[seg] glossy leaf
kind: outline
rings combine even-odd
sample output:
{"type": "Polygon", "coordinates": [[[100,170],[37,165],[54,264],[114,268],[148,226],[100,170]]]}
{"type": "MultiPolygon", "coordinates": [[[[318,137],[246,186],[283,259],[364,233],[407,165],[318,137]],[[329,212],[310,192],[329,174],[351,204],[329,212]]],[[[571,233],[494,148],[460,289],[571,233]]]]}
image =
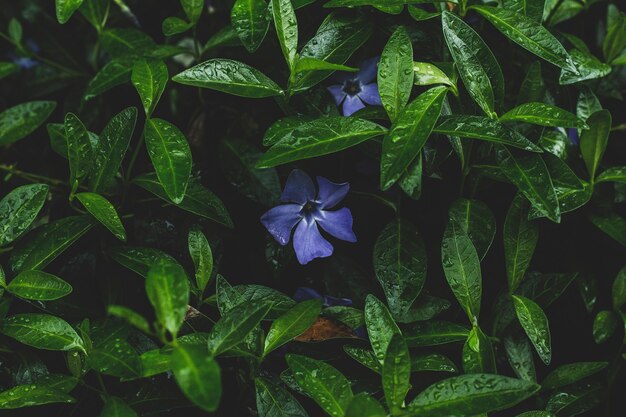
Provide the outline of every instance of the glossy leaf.
{"type": "Polygon", "coordinates": [[[32,101],[30,102],[22,103],[6,109],[0,113],[0,145],[7,145],[17,141],[27,136],[36,130],[51,114],[56,107],[56,103],[52,101],[32,101]]]}
{"type": "Polygon", "coordinates": [[[157,319],[162,326],[174,335],[176,335],[184,320],[187,310],[187,306],[189,302],[189,282],[184,270],[177,264],[169,262],[165,260],[161,260],[149,268],[145,284],[147,296],[155,311],[157,319]]]}
{"type": "Polygon", "coordinates": [[[130,107],[123,110],[111,119],[100,134],[99,146],[94,151],[93,166],[90,185],[91,191],[98,192],[105,190],[116,175],[126,152],[129,146],[134,129],[137,116],[137,111],[135,107],[130,107]]]}
{"type": "Polygon", "coordinates": [[[439,116],[447,90],[447,87],[435,87],[422,94],[412,102],[400,113],[395,122],[384,138],[381,160],[381,189],[385,190],[391,187],[401,176],[415,159],[426,142],[439,116]]]}
{"type": "Polygon", "coordinates": [[[312,299],[297,304],[285,313],[276,319],[272,324],[265,339],[264,356],[303,333],[310,327],[321,312],[322,304],[322,299],[312,299]]]}
{"type": "Polygon", "coordinates": [[[376,274],[385,294],[389,308],[394,316],[401,316],[407,312],[419,294],[426,278],[427,262],[426,250],[422,239],[415,228],[408,221],[400,219],[387,225],[380,234],[374,247],[373,263],[376,274]]]}
{"type": "Polygon", "coordinates": [[[520,330],[512,335],[508,336],[504,339],[504,348],[509,363],[518,378],[533,382],[537,382],[535,363],[534,365],[533,348],[531,343],[525,334],[520,330]]]}
{"type": "Polygon", "coordinates": [[[521,324],[543,362],[547,365],[551,362],[551,337],[547,318],[540,306],[530,299],[520,296],[513,295],[513,300],[517,316],[521,324]]]}
{"type": "Polygon", "coordinates": [[[433,132],[448,135],[481,140],[510,146],[532,152],[543,152],[540,148],[518,132],[508,128],[497,121],[478,116],[456,115],[450,116],[442,116],[433,129],[433,132]]]}
{"type": "Polygon", "coordinates": [[[419,322],[414,324],[404,332],[405,339],[410,347],[419,346],[429,346],[438,345],[462,341],[465,341],[470,331],[465,327],[458,324],[442,321],[427,321],[425,322],[419,322]]]}
{"type": "Polygon", "coordinates": [[[533,256],[538,241],[539,233],[538,225],[534,222],[528,220],[529,206],[528,201],[519,194],[513,200],[509,209],[505,220],[503,232],[505,261],[510,292],[514,292],[523,278],[533,256]]]}
{"type": "Polygon", "coordinates": [[[80,7],[84,0],[55,0],[56,8],[56,16],[59,23],[63,24],[67,22],[76,10],[80,7]]]}
{"type": "Polygon", "coordinates": [[[520,402],[534,394],[540,387],[536,384],[521,380],[499,375],[483,374],[470,374],[450,378],[433,384],[417,395],[409,405],[410,416],[435,416],[461,414],[472,415],[505,409],[520,402]]]}
{"type": "Polygon", "coordinates": [[[126,241],[126,232],[117,212],[113,205],[104,197],[96,193],[84,192],[76,195],[76,197],[90,214],[92,215],[112,233],[117,238],[122,241],[126,241]]]}
{"type": "Polygon", "coordinates": [[[561,218],[559,204],[555,189],[546,166],[543,160],[539,155],[530,153],[522,154],[515,152],[503,146],[497,149],[496,154],[499,167],[506,176],[524,195],[541,214],[546,216],[554,222],[559,223],[561,218]]]}
{"type": "Polygon", "coordinates": [[[257,163],[257,168],[268,168],[299,160],[315,157],[337,152],[356,145],[364,141],[385,133],[384,127],[366,120],[350,117],[329,117],[302,123],[292,131],[288,132],[269,149],[257,163]]]}
{"type": "Polygon", "coordinates": [[[449,217],[450,221],[454,221],[464,233],[468,236],[475,248],[480,260],[484,258],[492,244],[496,231],[496,222],[493,214],[487,205],[480,201],[461,198],[454,201],[449,210],[449,217]]]}
{"type": "Polygon", "coordinates": [[[7,287],[7,291],[21,298],[32,300],[46,301],[55,300],[64,297],[72,292],[72,286],[68,283],[57,276],[40,271],[33,270],[29,271],[25,271],[19,274],[11,281],[7,287]]]}
{"type": "Polygon", "coordinates": [[[449,86],[457,95],[458,93],[455,82],[442,70],[433,64],[425,62],[413,62],[414,80],[414,85],[424,85],[443,84],[449,86]]]}
{"type": "Polygon", "coordinates": [[[354,396],[345,413],[345,417],[386,417],[387,413],[379,402],[371,396],[370,396],[365,393],[361,393],[354,396]]]}
{"type": "Polygon", "coordinates": [[[133,379],[142,376],[142,363],[139,356],[131,344],[127,341],[118,337],[114,337],[100,343],[90,350],[87,360],[88,365],[95,370],[100,373],[126,379],[133,379]]]}
{"type": "Polygon", "coordinates": [[[211,59],[186,70],[172,77],[172,80],[181,84],[216,90],[243,97],[256,98],[279,96],[283,94],[282,89],[273,81],[259,71],[243,63],[227,59],[211,59]]]}
{"type": "Polygon", "coordinates": [[[555,106],[537,102],[531,102],[522,104],[510,110],[498,119],[502,122],[512,122],[516,121],[529,123],[543,126],[562,127],[569,127],[583,129],[589,128],[584,121],[573,114],[555,106]]]}
{"type": "Polygon", "coordinates": [[[613,308],[618,311],[622,305],[626,303],[626,266],[621,268],[613,282],[612,289],[612,296],[613,308]]]}
{"type": "Polygon", "coordinates": [[[152,60],[140,59],[134,63],[131,76],[131,80],[140,97],[146,116],[150,117],[159,101],[164,90],[169,76],[166,65],[161,60],[152,60]]]}
{"type": "Polygon", "coordinates": [[[221,373],[218,363],[208,354],[204,348],[193,346],[186,346],[182,344],[174,348],[171,359],[171,364],[175,379],[185,396],[198,407],[205,411],[210,412],[215,411],[218,407],[222,393],[221,380],[221,373]]]}
{"type": "Polygon", "coordinates": [[[386,306],[372,294],[367,296],[364,310],[366,327],[372,348],[378,360],[382,365],[389,344],[394,334],[401,334],[400,330],[395,322],[386,306]]]}
{"type": "Polygon", "coordinates": [[[72,190],[76,189],[81,180],[89,174],[92,164],[92,149],[88,131],[75,114],[69,112],[65,117],[64,125],[65,135],[67,142],[67,147],[70,170],[70,186],[72,190]]]}
{"type": "Polygon", "coordinates": [[[455,221],[450,221],[447,226],[444,233],[441,249],[441,253],[444,273],[452,291],[471,322],[479,316],[482,291],[482,283],[480,263],[476,250],[472,242],[459,225],[455,221]]]}
{"type": "Polygon", "coordinates": [[[496,373],[496,364],[494,350],[490,339],[476,324],[470,332],[463,347],[462,355],[464,372],[467,374],[476,373],[496,373]]]}
{"type": "Polygon", "coordinates": [[[431,353],[429,354],[425,354],[413,355],[411,358],[411,372],[431,371],[446,372],[457,372],[457,367],[449,358],[437,353],[431,353]]]}
{"type": "Polygon", "coordinates": [[[140,275],[146,277],[151,266],[157,263],[161,262],[161,260],[172,263],[177,263],[176,260],[166,253],[157,249],[140,247],[125,246],[123,247],[116,247],[109,250],[108,254],[112,259],[140,275]]]}
{"type": "Polygon", "coordinates": [[[489,48],[478,34],[460,18],[444,10],[442,14],[442,29],[449,50],[459,71],[460,76],[469,94],[483,110],[488,117],[493,118],[497,110],[501,108],[504,97],[504,79],[498,62],[489,48]]]}
{"type": "Polygon", "coordinates": [[[611,114],[606,110],[601,110],[591,115],[587,120],[589,125],[589,129],[582,132],[580,136],[580,151],[591,179],[595,178],[598,167],[601,161],[606,148],[611,127],[611,114]]]}
{"type": "Polygon", "coordinates": [[[411,360],[406,342],[400,334],[394,334],[387,348],[382,369],[382,380],[383,390],[387,404],[392,413],[396,413],[403,407],[405,398],[410,387],[411,364],[411,360]]]}
{"type": "Polygon", "coordinates": [[[589,217],[590,221],[599,229],[616,241],[626,247],[626,219],[613,212],[599,214],[595,213],[590,214],[589,217]]]}
{"type": "Polygon", "coordinates": [[[377,82],[382,104],[389,116],[390,120],[395,121],[408,102],[413,84],[413,51],[412,44],[406,29],[400,25],[392,34],[383,50],[378,66],[377,82]]]}
{"type": "Polygon", "coordinates": [[[604,370],[608,366],[608,362],[577,362],[579,363],[574,363],[563,365],[549,373],[542,382],[542,389],[547,390],[556,389],[573,383],[604,370]]]}
{"type": "Polygon", "coordinates": [[[31,225],[44,205],[49,189],[48,185],[44,184],[32,184],[20,186],[16,188],[3,197],[0,201],[0,247],[7,245],[19,238],[31,225]]]}
{"type": "Polygon", "coordinates": [[[175,204],[179,204],[183,201],[191,172],[192,160],[191,151],[184,135],[176,126],[164,120],[163,119],[147,119],[144,131],[144,135],[149,155],[156,172],[159,182],[168,196],[175,204]]]}
{"type": "Polygon", "coordinates": [[[597,344],[603,343],[610,339],[615,332],[618,327],[618,320],[615,313],[611,311],[607,310],[602,310],[597,313],[594,320],[593,325],[592,331],[594,339],[597,344]]]}
{"type": "Polygon", "coordinates": [[[123,57],[113,58],[102,67],[91,80],[88,85],[84,95],[85,100],[90,100],[99,95],[119,85],[121,85],[129,81],[130,79],[133,66],[133,59],[127,56],[121,56],[123,57]]]}
{"type": "Polygon", "coordinates": [[[291,0],[271,0],[273,18],[280,46],[286,61],[291,70],[295,64],[297,45],[298,47],[298,27],[293,7],[291,0]]]}
{"type": "Polygon", "coordinates": [[[105,404],[100,414],[100,417],[136,417],[139,415],[121,399],[117,397],[108,397],[105,402],[105,404]]]}
{"type": "Polygon", "coordinates": [[[506,9],[511,10],[519,14],[524,15],[538,23],[541,23],[544,11],[544,6],[545,0],[503,0],[503,7],[506,9]]]}
{"type": "Polygon", "coordinates": [[[262,42],[269,28],[270,20],[270,15],[268,12],[268,6],[265,0],[236,0],[231,11],[231,24],[242,43],[249,52],[255,52],[262,42]]]}
{"type": "Polygon", "coordinates": [[[324,362],[316,360],[303,356],[291,354],[286,357],[289,368],[293,371],[293,375],[298,385],[326,412],[333,417],[343,417],[353,397],[352,389],[349,382],[338,370],[324,362]]]}
{"type": "Polygon", "coordinates": [[[199,290],[203,293],[212,276],[213,268],[213,257],[211,248],[206,237],[199,228],[192,228],[189,233],[188,238],[188,244],[189,252],[195,268],[195,274],[196,284],[199,290]]]}
{"type": "Polygon", "coordinates": [[[605,170],[596,177],[596,182],[613,182],[626,183],[626,166],[622,166],[618,167],[612,167],[605,170]]]}
{"type": "Polygon", "coordinates": [[[35,385],[30,384],[26,385],[19,385],[9,389],[0,392],[0,409],[6,410],[9,409],[17,409],[21,408],[54,403],[74,403],[76,400],[71,396],[64,392],[45,385],[35,385]]]}
{"type": "Polygon", "coordinates": [[[286,390],[279,385],[265,378],[255,377],[256,397],[256,404],[259,417],[308,417],[307,413],[297,400],[286,390]]]}
{"type": "Polygon", "coordinates": [[[83,341],[69,323],[58,317],[46,314],[23,313],[4,318],[0,324],[0,332],[5,335],[15,339],[22,343],[39,349],[68,351],[76,349],[84,352],[83,341]]]}

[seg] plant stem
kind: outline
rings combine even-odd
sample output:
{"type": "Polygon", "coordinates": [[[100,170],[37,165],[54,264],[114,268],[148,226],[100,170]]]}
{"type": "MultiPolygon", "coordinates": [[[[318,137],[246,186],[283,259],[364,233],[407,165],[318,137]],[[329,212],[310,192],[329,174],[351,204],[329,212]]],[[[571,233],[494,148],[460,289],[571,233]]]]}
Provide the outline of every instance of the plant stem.
{"type": "Polygon", "coordinates": [[[63,181],[44,176],[23,171],[19,170],[12,166],[8,165],[0,164],[0,170],[4,171],[17,176],[24,179],[34,182],[45,182],[51,185],[56,186],[63,187],[66,185],[63,181]]]}

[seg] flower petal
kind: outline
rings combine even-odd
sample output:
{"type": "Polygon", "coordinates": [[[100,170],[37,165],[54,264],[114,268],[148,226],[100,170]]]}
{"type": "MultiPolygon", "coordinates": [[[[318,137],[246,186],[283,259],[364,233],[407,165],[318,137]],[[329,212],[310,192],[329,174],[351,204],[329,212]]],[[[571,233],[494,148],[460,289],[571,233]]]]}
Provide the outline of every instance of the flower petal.
{"type": "Polygon", "coordinates": [[[301,212],[302,206],[297,204],[285,204],[272,208],[261,216],[261,223],[265,226],[268,231],[281,245],[285,245],[289,242],[292,229],[302,218],[301,212]]]}
{"type": "Polygon", "coordinates": [[[353,304],[352,300],[347,298],[341,298],[328,295],[325,295],[323,298],[325,307],[340,306],[352,306],[353,304]]]}
{"type": "Polygon", "coordinates": [[[334,183],[323,177],[317,176],[316,178],[318,186],[318,191],[317,200],[319,203],[319,209],[329,209],[333,207],[342,200],[344,199],[350,188],[349,183],[334,183]]]}
{"type": "Polygon", "coordinates": [[[350,242],[356,242],[357,239],[352,229],[353,224],[353,220],[350,209],[344,207],[342,209],[335,211],[320,210],[316,213],[315,220],[317,221],[324,231],[339,239],[350,242]]]}
{"type": "Polygon", "coordinates": [[[332,85],[328,87],[327,88],[327,89],[331,94],[337,106],[339,106],[346,96],[346,94],[343,90],[343,86],[341,85],[332,85]]]}
{"type": "Polygon", "coordinates": [[[356,95],[354,96],[347,95],[343,103],[343,116],[349,116],[361,109],[365,107],[365,105],[356,95]]]}
{"type": "Polygon", "coordinates": [[[295,301],[300,302],[312,299],[317,299],[322,298],[322,295],[315,290],[311,288],[307,287],[298,287],[295,292],[293,298],[295,301]]]}
{"type": "Polygon", "coordinates": [[[376,78],[377,74],[377,66],[379,59],[379,55],[365,60],[361,62],[359,66],[360,70],[356,75],[356,78],[360,81],[363,86],[370,83],[376,78]]]}
{"type": "Polygon", "coordinates": [[[291,172],[288,178],[284,189],[281,195],[281,201],[286,202],[297,203],[303,205],[315,198],[315,187],[310,177],[303,171],[296,169],[291,172]]]}
{"type": "Polygon", "coordinates": [[[367,104],[372,105],[381,106],[382,103],[378,89],[377,83],[371,83],[366,85],[361,86],[361,91],[357,94],[360,99],[367,104]]]}
{"type": "Polygon", "coordinates": [[[333,246],[325,239],[321,235],[314,219],[310,218],[308,219],[304,218],[298,225],[294,234],[293,242],[295,253],[300,264],[305,265],[313,259],[327,257],[333,253],[333,246]]]}

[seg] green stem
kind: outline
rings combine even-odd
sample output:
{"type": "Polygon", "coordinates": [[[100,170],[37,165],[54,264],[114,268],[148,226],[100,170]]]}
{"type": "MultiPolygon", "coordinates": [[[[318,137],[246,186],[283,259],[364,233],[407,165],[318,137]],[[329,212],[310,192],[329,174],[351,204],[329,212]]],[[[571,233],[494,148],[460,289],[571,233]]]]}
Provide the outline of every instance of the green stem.
{"type": "Polygon", "coordinates": [[[8,165],[0,164],[0,170],[7,172],[10,174],[14,175],[32,182],[44,182],[54,186],[65,186],[65,183],[63,181],[51,178],[44,176],[23,171],[17,169],[12,166],[8,165]]]}
{"type": "Polygon", "coordinates": [[[139,141],[136,146],[131,157],[125,176],[125,182],[129,182],[132,172],[140,151],[144,143],[144,135],[142,131],[139,141]]]}

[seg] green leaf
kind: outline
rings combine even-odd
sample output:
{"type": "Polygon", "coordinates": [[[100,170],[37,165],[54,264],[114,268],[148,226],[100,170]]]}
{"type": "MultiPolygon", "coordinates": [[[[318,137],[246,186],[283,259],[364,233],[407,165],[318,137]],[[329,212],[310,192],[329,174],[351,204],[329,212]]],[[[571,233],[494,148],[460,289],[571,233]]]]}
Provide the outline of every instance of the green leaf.
{"type": "Polygon", "coordinates": [[[361,393],[354,396],[345,412],[345,417],[386,417],[387,413],[380,403],[374,398],[365,393],[361,393]]]}
{"type": "Polygon", "coordinates": [[[529,382],[499,375],[483,374],[469,374],[446,379],[433,384],[417,395],[408,408],[410,416],[419,416],[466,415],[474,415],[508,408],[520,402],[529,397],[539,390],[539,385],[529,382]]]}
{"type": "Polygon", "coordinates": [[[384,138],[381,159],[381,189],[386,190],[392,186],[402,175],[419,154],[430,134],[440,114],[444,99],[447,91],[447,87],[434,87],[420,95],[403,110],[384,138]]]}
{"type": "Polygon", "coordinates": [[[424,62],[413,62],[414,84],[423,86],[437,84],[443,84],[450,87],[455,94],[458,95],[458,91],[455,84],[446,73],[432,63],[424,62]]]}
{"type": "Polygon", "coordinates": [[[577,72],[567,69],[562,69],[559,79],[559,84],[564,85],[568,85],[588,80],[596,79],[604,77],[611,73],[612,67],[600,61],[593,55],[575,49],[570,51],[570,56],[576,68],[577,72]]]}
{"type": "Polygon", "coordinates": [[[203,293],[212,276],[213,268],[213,257],[211,249],[206,237],[199,228],[194,227],[190,231],[188,237],[188,249],[194,265],[196,282],[198,289],[203,293]]]}
{"type": "Polygon", "coordinates": [[[159,323],[166,329],[175,336],[180,328],[182,324],[186,314],[189,301],[189,283],[185,272],[180,265],[165,260],[161,260],[149,268],[145,284],[147,296],[155,310],[156,316],[159,323]]]}
{"type": "Polygon", "coordinates": [[[496,152],[498,165],[507,178],[516,186],[539,212],[554,222],[559,223],[561,216],[557,195],[547,167],[540,155],[528,153],[522,154],[513,151],[504,146],[499,146],[496,152]]]}
{"type": "Polygon", "coordinates": [[[294,71],[298,73],[310,71],[320,71],[329,70],[336,71],[357,72],[360,70],[357,68],[351,67],[339,64],[332,63],[320,60],[316,58],[306,57],[302,57],[297,60],[295,66],[294,71]]]}
{"type": "Polygon", "coordinates": [[[270,20],[270,15],[268,11],[268,6],[265,0],[236,0],[231,11],[231,24],[245,48],[252,53],[258,49],[264,39],[269,28],[270,20]]]}
{"type": "Polygon", "coordinates": [[[547,390],[556,389],[571,384],[603,370],[608,366],[608,362],[577,362],[579,363],[574,363],[563,365],[549,373],[542,382],[542,389],[547,390]]]}
{"type": "Polygon", "coordinates": [[[172,77],[172,80],[181,84],[217,90],[238,96],[252,98],[259,98],[277,96],[283,95],[283,90],[273,81],[259,71],[243,63],[227,59],[211,59],[186,70],[172,77]]]}
{"type": "Polygon", "coordinates": [[[529,18],[538,23],[541,23],[544,11],[544,6],[545,0],[503,0],[503,6],[504,8],[525,16],[529,18]]]}
{"type": "Polygon", "coordinates": [[[598,383],[584,383],[555,391],[548,400],[545,409],[559,416],[576,416],[592,409],[606,400],[606,385],[598,383]]]}
{"type": "Polygon", "coordinates": [[[522,194],[517,194],[513,200],[506,216],[503,233],[505,261],[510,293],[514,292],[524,277],[533,255],[538,241],[539,233],[539,229],[537,224],[528,220],[528,215],[530,207],[527,200],[520,195],[522,194]]]}
{"type": "Polygon", "coordinates": [[[612,288],[612,296],[613,308],[618,311],[625,302],[626,304],[626,264],[618,273],[613,283],[612,288]]]}
{"type": "Polygon", "coordinates": [[[280,181],[276,169],[259,169],[255,167],[256,163],[261,157],[263,153],[247,141],[233,138],[226,138],[219,142],[218,153],[219,160],[227,180],[242,194],[251,199],[260,203],[265,206],[273,206],[278,202],[281,192],[280,181]]]}
{"type": "Polygon", "coordinates": [[[511,40],[532,53],[561,68],[569,70],[574,73],[579,73],[572,59],[559,41],[544,27],[530,18],[512,11],[500,8],[485,6],[472,6],[471,8],[476,11],[489,21],[501,32],[511,40]]]}
{"type": "Polygon", "coordinates": [[[126,321],[130,324],[146,333],[150,333],[150,326],[147,320],[143,316],[131,309],[120,305],[115,305],[111,304],[107,306],[107,314],[117,317],[126,321]]]}
{"type": "Polygon", "coordinates": [[[432,353],[428,354],[422,354],[411,356],[411,372],[429,371],[452,372],[457,372],[456,365],[449,358],[437,353],[432,353]]]}
{"type": "MultiPolygon", "coordinates": [[[[140,356],[142,371],[142,377],[149,377],[170,371],[171,369],[171,352],[166,353],[161,349],[155,349],[142,353],[140,356]]],[[[178,342],[182,342],[180,338],[178,342]]]]}
{"type": "Polygon", "coordinates": [[[596,182],[600,183],[601,182],[613,182],[626,183],[626,166],[622,166],[618,167],[612,167],[605,170],[596,178],[596,182]]]}
{"type": "Polygon", "coordinates": [[[123,247],[115,247],[108,250],[107,252],[110,257],[117,262],[145,278],[146,277],[151,266],[161,261],[162,260],[173,263],[177,263],[177,261],[169,255],[157,249],[150,248],[134,247],[125,246],[123,247]]]}
{"type": "Polygon", "coordinates": [[[11,281],[7,287],[7,291],[21,298],[32,300],[46,301],[55,300],[64,297],[72,292],[72,286],[68,283],[57,276],[40,271],[33,270],[29,271],[25,271],[19,274],[11,281]]]}
{"type": "Polygon", "coordinates": [[[590,213],[589,218],[594,225],[606,234],[624,246],[626,246],[626,219],[613,212],[599,214],[597,213],[590,213]]]}
{"type": "Polygon", "coordinates": [[[147,148],[159,182],[168,196],[175,204],[179,204],[183,201],[191,172],[192,160],[191,151],[186,139],[181,131],[174,125],[162,119],[148,119],[145,126],[144,133],[147,148]]]}
{"type": "Polygon", "coordinates": [[[612,118],[609,110],[600,110],[590,116],[586,121],[589,125],[589,129],[583,131],[580,136],[580,150],[592,183],[595,178],[598,167],[601,161],[606,148],[611,127],[612,118]]]}
{"type": "Polygon", "coordinates": [[[87,360],[88,365],[95,370],[100,373],[126,379],[133,379],[142,376],[142,363],[137,353],[129,342],[119,337],[108,338],[106,341],[100,343],[90,350],[87,360]]]}
{"type": "Polygon", "coordinates": [[[475,248],[472,242],[459,225],[454,221],[450,221],[445,229],[441,249],[441,253],[444,273],[452,291],[469,318],[470,322],[479,317],[482,289],[480,261],[475,248]]]}
{"type": "Polygon", "coordinates": [[[46,314],[42,314],[25,313],[11,316],[3,319],[0,323],[0,332],[5,335],[15,339],[20,342],[38,349],[67,351],[76,349],[84,351],[83,341],[69,323],[58,317],[46,314]]]}
{"type": "Polygon", "coordinates": [[[99,417],[136,417],[139,415],[121,399],[117,397],[107,397],[103,408],[101,412],[99,417]]]}
{"type": "Polygon", "coordinates": [[[104,27],[106,23],[108,16],[110,8],[109,0],[84,0],[79,10],[79,11],[92,26],[100,33],[104,27]]]}
{"type": "Polygon", "coordinates": [[[43,206],[47,197],[49,188],[47,184],[31,184],[18,187],[10,192],[0,200],[0,247],[5,246],[16,240],[28,229],[35,219],[43,206]]]}
{"type": "Polygon", "coordinates": [[[218,363],[208,354],[204,348],[193,346],[178,345],[174,350],[171,359],[171,365],[177,384],[188,399],[201,409],[208,412],[213,412],[218,408],[222,392],[221,381],[221,375],[218,363]]]}
{"type": "Polygon", "coordinates": [[[11,255],[11,266],[13,271],[17,273],[25,270],[36,269],[42,269],[56,258],[60,254],[95,225],[90,216],[73,216],[60,219],[40,227],[34,230],[24,239],[24,243],[15,248],[11,255]]]}
{"type": "Polygon", "coordinates": [[[345,345],[344,344],[343,348],[346,353],[350,357],[378,374],[382,374],[382,366],[378,359],[372,350],[360,347],[345,345]]]}
{"type": "Polygon", "coordinates": [[[59,23],[64,24],[68,21],[76,10],[80,7],[84,0],[55,0],[56,6],[56,16],[59,23]]]}
{"type": "Polygon", "coordinates": [[[94,150],[93,167],[90,186],[92,192],[102,192],[112,182],[118,171],[125,154],[129,146],[134,129],[137,116],[137,111],[135,107],[130,107],[123,110],[111,119],[100,134],[99,146],[94,150]]]}
{"type": "Polygon", "coordinates": [[[449,217],[450,221],[454,221],[464,233],[468,236],[475,248],[480,260],[484,258],[492,244],[496,231],[496,223],[494,215],[486,204],[478,200],[459,198],[453,202],[449,210],[449,217]]]}
{"type": "Polygon", "coordinates": [[[583,129],[589,128],[586,123],[575,115],[558,107],[538,102],[531,102],[529,103],[524,103],[510,110],[499,118],[499,122],[524,122],[542,126],[561,127],[569,127],[583,129]]]}
{"type": "Polygon", "coordinates": [[[494,117],[496,111],[502,107],[504,96],[504,79],[498,62],[489,48],[478,34],[460,18],[444,10],[442,14],[442,28],[445,39],[464,84],[469,94],[490,118],[494,117]]]}
{"type": "Polygon", "coordinates": [[[385,399],[392,414],[398,413],[404,405],[404,401],[410,387],[411,364],[411,360],[406,342],[400,334],[394,334],[387,348],[384,361],[382,368],[382,382],[385,399]]]}
{"type": "Polygon", "coordinates": [[[376,274],[385,294],[389,308],[394,316],[402,316],[407,312],[419,294],[426,279],[427,265],[427,258],[425,246],[421,237],[413,226],[406,220],[399,219],[387,225],[380,234],[374,247],[373,261],[376,274]]]}
{"type": "MultiPolygon", "coordinates": [[[[373,31],[373,26],[367,21],[360,17],[352,17],[331,13],[322,23],[315,34],[302,49],[300,54],[300,58],[313,58],[335,64],[344,64],[359,47],[368,40],[373,31]]],[[[308,71],[297,75],[291,89],[295,92],[305,91],[322,81],[332,74],[332,71],[308,71]]]]}
{"type": "Polygon", "coordinates": [[[164,19],[161,26],[163,34],[166,36],[171,36],[185,32],[193,27],[193,24],[183,19],[176,17],[168,17],[164,19]]]}
{"type": "Polygon", "coordinates": [[[382,365],[388,346],[394,334],[402,334],[391,314],[385,305],[373,295],[369,294],[366,298],[365,309],[364,307],[365,320],[367,331],[372,348],[377,358],[382,365]]]}
{"type": "Polygon", "coordinates": [[[552,413],[547,411],[543,411],[542,410],[538,411],[528,411],[521,414],[518,414],[517,417],[554,417],[556,416],[552,413]]]}
{"type": "Polygon", "coordinates": [[[266,378],[255,377],[256,397],[256,404],[259,417],[308,417],[307,413],[297,400],[286,390],[279,385],[266,378]]]}
{"type": "Polygon", "coordinates": [[[74,113],[69,113],[65,115],[64,125],[65,135],[67,142],[68,159],[70,170],[70,186],[73,192],[77,188],[79,184],[90,172],[92,165],[92,151],[89,133],[78,117],[74,113]]]}
{"type": "Polygon", "coordinates": [[[618,320],[616,315],[614,312],[607,310],[599,311],[595,317],[592,330],[594,339],[597,344],[603,343],[610,339],[610,338],[618,327],[618,320]]]}
{"type": "Polygon", "coordinates": [[[470,331],[465,327],[458,324],[442,321],[428,321],[424,322],[419,322],[414,324],[404,332],[405,339],[410,347],[423,346],[430,346],[450,343],[467,340],[466,339],[470,331]]]}
{"type": "Polygon", "coordinates": [[[184,11],[187,17],[191,22],[195,24],[199,19],[202,13],[205,3],[203,0],[181,0],[181,4],[184,11]]]}
{"type": "Polygon", "coordinates": [[[457,115],[441,116],[437,125],[433,128],[433,132],[448,135],[481,140],[510,146],[532,152],[543,152],[540,148],[518,132],[509,128],[495,120],[479,116],[457,115]]]}
{"type": "Polygon", "coordinates": [[[232,221],[222,201],[214,194],[202,185],[198,179],[194,178],[190,178],[183,200],[178,204],[175,203],[167,196],[155,173],[148,173],[136,177],[133,182],[161,199],[182,209],[197,215],[217,222],[229,228],[233,227],[232,221]]]}
{"type": "Polygon", "coordinates": [[[16,409],[53,403],[74,403],[76,400],[68,394],[61,391],[45,385],[37,385],[29,384],[27,385],[19,385],[4,391],[0,392],[0,409],[16,409]]]}
{"type": "Polygon", "coordinates": [[[212,356],[216,356],[231,349],[244,340],[249,333],[263,320],[272,306],[270,302],[265,301],[254,303],[243,303],[233,308],[223,315],[211,330],[208,339],[208,349],[212,356]]]}
{"type": "Polygon", "coordinates": [[[135,57],[140,56],[148,56],[156,50],[157,46],[153,40],[145,33],[138,29],[134,28],[114,28],[104,30],[100,35],[100,39],[103,49],[109,53],[114,58],[126,55],[135,57]]]}
{"type": "Polygon", "coordinates": [[[322,361],[315,360],[304,356],[291,354],[286,357],[289,368],[293,371],[293,375],[298,385],[326,412],[333,417],[343,417],[353,397],[350,382],[340,372],[330,365],[322,361]]]}
{"type": "Polygon", "coordinates": [[[133,66],[133,58],[128,56],[123,56],[121,57],[114,58],[103,66],[90,81],[84,94],[85,100],[89,100],[111,89],[116,86],[129,82],[133,66]]]}
{"type": "Polygon", "coordinates": [[[533,354],[533,348],[528,338],[520,329],[513,334],[504,338],[504,348],[509,363],[518,378],[532,382],[536,382],[537,380],[533,354]]]}
{"type": "Polygon", "coordinates": [[[303,333],[313,324],[321,312],[322,304],[322,299],[312,299],[297,304],[273,322],[269,330],[265,339],[264,356],[303,333]]]}
{"type": "Polygon", "coordinates": [[[27,136],[36,130],[51,114],[56,106],[56,102],[50,101],[31,101],[8,108],[0,113],[0,145],[7,145],[17,141],[27,136]]]}
{"type": "Polygon", "coordinates": [[[478,325],[474,325],[467,338],[463,347],[462,355],[464,372],[467,374],[476,373],[496,373],[496,365],[494,352],[492,344],[487,335],[485,335],[478,325]]]}
{"type": "Polygon", "coordinates": [[[113,205],[104,197],[98,194],[89,192],[85,192],[76,194],[76,197],[90,214],[106,227],[115,237],[122,241],[126,242],[126,232],[117,212],[113,205]]]}
{"type": "Polygon", "coordinates": [[[607,32],[602,43],[602,50],[606,63],[613,63],[623,52],[626,48],[626,18],[622,12],[615,21],[607,28],[607,32]]]}
{"type": "Polygon", "coordinates": [[[423,170],[422,153],[421,151],[409,166],[404,174],[400,178],[398,181],[400,188],[411,198],[415,200],[419,200],[422,189],[422,178],[423,170]]]}
{"type": "Polygon", "coordinates": [[[0,80],[18,71],[20,67],[17,65],[11,62],[0,62],[0,80]]]}
{"type": "Polygon", "coordinates": [[[8,31],[9,37],[14,44],[19,45],[21,44],[23,35],[23,29],[21,24],[17,18],[11,18],[10,22],[9,20],[8,31]]]}
{"type": "Polygon", "coordinates": [[[413,71],[413,50],[411,40],[406,29],[402,26],[398,26],[389,39],[381,55],[377,71],[377,82],[382,104],[392,122],[396,120],[408,102],[411,92],[414,78],[413,71]]]}
{"type": "Polygon", "coordinates": [[[383,134],[385,130],[382,126],[369,121],[352,117],[328,117],[303,123],[288,133],[270,148],[257,163],[257,168],[268,168],[299,160],[311,158],[337,152],[356,145],[364,141],[383,134]]]}
{"type": "Polygon", "coordinates": [[[547,318],[541,307],[531,300],[525,297],[514,295],[513,300],[516,313],[519,321],[527,335],[533,344],[539,356],[546,365],[550,364],[551,358],[551,337],[547,318]]]}
{"type": "Polygon", "coordinates": [[[298,27],[295,13],[292,5],[291,0],[271,0],[273,18],[279,43],[284,56],[289,68],[292,72],[295,64],[297,45],[298,47],[298,27]]]}
{"type": "Polygon", "coordinates": [[[132,82],[140,97],[147,118],[149,118],[157,105],[164,90],[169,76],[166,65],[161,60],[155,60],[139,59],[133,65],[131,77],[132,82]]]}

